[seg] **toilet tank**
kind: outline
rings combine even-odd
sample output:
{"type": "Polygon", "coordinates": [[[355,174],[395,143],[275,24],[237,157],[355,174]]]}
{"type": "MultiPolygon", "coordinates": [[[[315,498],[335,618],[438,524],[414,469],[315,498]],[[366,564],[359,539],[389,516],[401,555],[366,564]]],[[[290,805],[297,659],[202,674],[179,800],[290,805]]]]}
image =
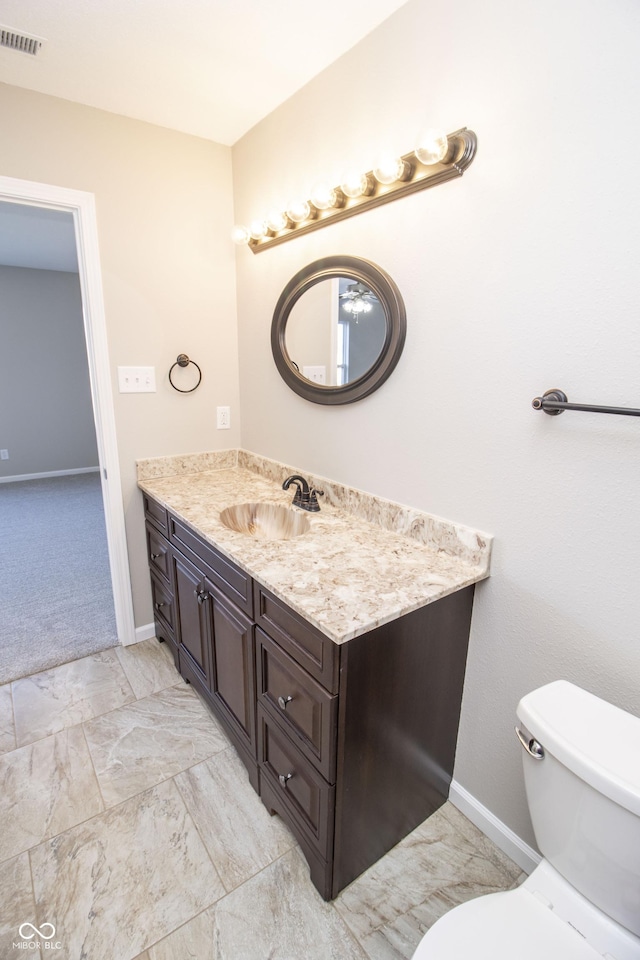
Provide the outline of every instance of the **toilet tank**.
{"type": "Polygon", "coordinates": [[[520,730],[526,742],[534,738],[543,749],[544,756],[539,760],[527,750],[523,750],[525,784],[531,817],[538,846],[545,859],[574,887],[604,913],[640,937],[640,719],[604,701],[566,681],[555,681],[530,693],[521,700],[517,709],[520,730]]]}

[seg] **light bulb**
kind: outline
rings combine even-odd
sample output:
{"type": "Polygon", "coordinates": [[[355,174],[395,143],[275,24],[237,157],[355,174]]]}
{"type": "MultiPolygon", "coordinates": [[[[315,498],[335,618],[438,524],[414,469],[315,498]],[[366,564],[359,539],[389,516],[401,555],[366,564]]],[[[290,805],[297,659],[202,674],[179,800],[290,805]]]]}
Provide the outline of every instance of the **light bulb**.
{"type": "Polygon", "coordinates": [[[349,301],[343,304],[343,308],[346,312],[357,315],[370,312],[372,308],[371,304],[367,301],[358,298],[357,300],[349,301]]]}
{"type": "Polygon", "coordinates": [[[312,189],[310,199],[314,206],[319,210],[326,210],[340,206],[344,198],[341,192],[338,188],[334,188],[324,182],[315,185],[312,189]]]}
{"type": "Polygon", "coordinates": [[[294,202],[289,206],[286,212],[287,217],[294,223],[297,224],[301,223],[311,218],[312,214],[312,209],[310,203],[305,200],[294,202]]]}
{"type": "Polygon", "coordinates": [[[348,197],[353,199],[371,194],[373,190],[373,183],[370,177],[366,174],[352,171],[348,173],[341,184],[341,191],[348,197]]]}
{"type": "Polygon", "coordinates": [[[231,238],[234,243],[238,245],[248,244],[251,238],[250,230],[246,226],[240,225],[235,225],[231,234],[231,238]]]}
{"type": "Polygon", "coordinates": [[[428,129],[420,136],[415,151],[415,155],[420,162],[425,165],[432,165],[441,162],[445,157],[448,151],[449,147],[447,136],[443,131],[434,129],[428,129]]]}
{"type": "Polygon", "coordinates": [[[264,238],[267,232],[267,223],[263,220],[253,220],[249,226],[249,232],[252,239],[258,241],[264,238]]]}
{"type": "Polygon", "coordinates": [[[396,157],[391,155],[386,155],[380,158],[373,170],[374,176],[379,183],[386,185],[391,184],[397,181],[406,180],[411,176],[411,166],[400,157],[396,157]]]}
{"type": "Polygon", "coordinates": [[[268,229],[274,233],[277,233],[285,229],[289,225],[289,220],[286,214],[280,210],[274,209],[268,215],[266,219],[268,229]]]}

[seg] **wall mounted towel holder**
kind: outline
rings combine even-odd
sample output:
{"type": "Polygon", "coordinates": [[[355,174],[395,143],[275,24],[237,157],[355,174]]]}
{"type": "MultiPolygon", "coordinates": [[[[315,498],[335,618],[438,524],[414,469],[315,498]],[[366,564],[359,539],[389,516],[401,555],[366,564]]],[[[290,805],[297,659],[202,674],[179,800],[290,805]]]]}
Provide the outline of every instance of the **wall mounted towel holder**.
{"type": "Polygon", "coordinates": [[[189,358],[186,354],[179,354],[175,362],[171,367],[169,371],[169,381],[171,385],[177,392],[186,393],[194,392],[200,384],[202,379],[202,373],[201,369],[197,363],[189,358]],[[198,379],[194,386],[188,389],[183,389],[176,386],[172,379],[172,372],[176,366],[183,367],[187,367],[191,364],[198,370],[198,379]]]}
{"type": "Polygon", "coordinates": [[[571,410],[631,416],[640,416],[640,409],[609,406],[602,406],[586,404],[569,403],[567,396],[562,390],[555,388],[545,392],[542,396],[533,398],[532,405],[534,409],[541,410],[551,416],[555,416],[567,410],[571,410]]]}

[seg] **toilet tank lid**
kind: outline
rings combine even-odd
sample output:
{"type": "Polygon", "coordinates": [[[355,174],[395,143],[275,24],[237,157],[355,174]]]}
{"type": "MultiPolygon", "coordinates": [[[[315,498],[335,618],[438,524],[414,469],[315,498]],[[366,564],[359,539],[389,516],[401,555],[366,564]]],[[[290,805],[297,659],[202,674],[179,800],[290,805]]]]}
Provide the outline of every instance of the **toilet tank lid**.
{"type": "Polygon", "coordinates": [[[636,815],[640,816],[640,719],[582,689],[567,681],[558,680],[539,688],[522,698],[517,708],[517,716],[535,739],[555,758],[592,787],[636,815]]]}

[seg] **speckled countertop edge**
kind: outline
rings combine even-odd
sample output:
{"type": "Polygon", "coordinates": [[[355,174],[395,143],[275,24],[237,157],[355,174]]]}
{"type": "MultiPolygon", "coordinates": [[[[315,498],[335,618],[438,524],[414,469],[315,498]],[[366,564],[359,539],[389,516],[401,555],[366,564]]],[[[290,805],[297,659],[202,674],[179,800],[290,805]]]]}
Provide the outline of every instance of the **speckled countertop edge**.
{"type": "Polygon", "coordinates": [[[488,576],[492,536],[377,497],[245,451],[229,451],[138,461],[138,486],[192,526],[202,536],[336,643],[344,642],[488,576]],[[292,540],[261,540],[228,530],[219,519],[219,512],[227,506],[249,501],[268,501],[290,505],[292,492],[280,489],[283,478],[298,471],[325,492],[320,513],[309,515],[310,531],[292,540]]]}

